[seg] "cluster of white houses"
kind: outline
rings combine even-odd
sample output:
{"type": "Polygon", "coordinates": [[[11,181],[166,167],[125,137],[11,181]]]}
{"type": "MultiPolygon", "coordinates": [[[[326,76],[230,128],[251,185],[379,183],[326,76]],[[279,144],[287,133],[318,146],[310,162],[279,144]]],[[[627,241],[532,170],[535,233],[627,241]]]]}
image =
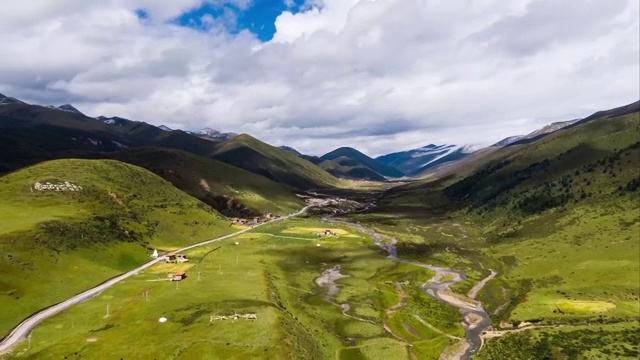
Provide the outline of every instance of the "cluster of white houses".
{"type": "Polygon", "coordinates": [[[189,261],[185,254],[181,254],[169,253],[164,255],[161,261],[161,262],[168,263],[182,263],[187,262],[189,261]]]}
{"type": "Polygon", "coordinates": [[[280,218],[282,217],[280,215],[268,213],[262,217],[254,217],[253,219],[235,218],[232,219],[232,224],[237,225],[262,224],[261,223],[280,218]]]}

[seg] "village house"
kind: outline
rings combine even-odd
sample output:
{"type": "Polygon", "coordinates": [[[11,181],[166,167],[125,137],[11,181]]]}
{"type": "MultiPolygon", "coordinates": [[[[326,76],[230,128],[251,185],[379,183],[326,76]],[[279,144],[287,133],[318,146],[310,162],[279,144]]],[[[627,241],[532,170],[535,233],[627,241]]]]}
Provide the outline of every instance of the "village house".
{"type": "Polygon", "coordinates": [[[176,273],[171,277],[171,281],[180,281],[186,278],[186,273],[183,271],[181,271],[176,273]]]}
{"type": "Polygon", "coordinates": [[[169,254],[165,254],[163,258],[163,262],[168,263],[172,263],[176,262],[177,256],[176,258],[176,254],[172,253],[167,253],[169,254]]]}
{"type": "Polygon", "coordinates": [[[181,263],[188,262],[189,261],[186,255],[180,254],[179,253],[176,257],[176,261],[177,263],[181,263]]]}
{"type": "Polygon", "coordinates": [[[237,218],[233,218],[232,220],[232,224],[237,225],[247,225],[249,222],[249,220],[245,219],[237,218]]]}

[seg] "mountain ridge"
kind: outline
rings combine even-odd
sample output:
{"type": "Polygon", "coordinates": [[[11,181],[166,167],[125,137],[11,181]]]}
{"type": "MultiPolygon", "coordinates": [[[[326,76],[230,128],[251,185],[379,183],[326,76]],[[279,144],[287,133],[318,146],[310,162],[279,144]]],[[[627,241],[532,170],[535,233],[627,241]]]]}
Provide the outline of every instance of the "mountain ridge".
{"type": "Polygon", "coordinates": [[[333,160],[337,158],[344,157],[350,158],[379,174],[386,177],[401,177],[405,175],[402,172],[393,167],[389,166],[378,161],[351,147],[340,147],[320,157],[325,160],[333,160]]]}

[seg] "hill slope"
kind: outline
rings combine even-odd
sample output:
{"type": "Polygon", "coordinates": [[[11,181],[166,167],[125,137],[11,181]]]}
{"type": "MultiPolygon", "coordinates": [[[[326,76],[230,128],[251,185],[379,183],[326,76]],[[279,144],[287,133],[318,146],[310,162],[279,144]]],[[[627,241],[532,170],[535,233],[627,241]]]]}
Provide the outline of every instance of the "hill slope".
{"type": "Polygon", "coordinates": [[[219,143],[212,156],[215,159],[263,176],[275,181],[301,189],[332,187],[340,184],[339,180],[314,164],[292,153],[262,142],[246,134],[242,134],[227,142],[219,143]]]}
{"type": "Polygon", "coordinates": [[[160,176],[188,194],[212,206],[226,216],[250,216],[262,213],[274,213],[285,214],[300,209],[304,204],[299,197],[295,196],[292,189],[284,185],[244,170],[216,160],[177,150],[157,148],[135,148],[106,154],[107,157],[143,167],[160,176]]]}
{"type": "Polygon", "coordinates": [[[320,163],[319,166],[336,177],[346,179],[357,180],[380,181],[385,181],[384,177],[353,159],[346,157],[339,157],[333,160],[325,160],[320,163]]]}
{"type": "Polygon", "coordinates": [[[210,207],[178,190],[168,182],[144,169],[112,160],[57,160],[42,163],[0,177],[0,219],[0,271],[3,275],[0,285],[0,307],[13,310],[0,312],[0,334],[4,334],[26,316],[37,310],[65,299],[70,296],[147,261],[153,248],[168,250],[231,232],[228,222],[210,207]],[[81,187],[72,191],[66,186],[60,187],[65,191],[39,190],[49,182],[54,185],[68,183],[81,187]]]}
{"type": "Polygon", "coordinates": [[[367,167],[377,173],[383,176],[394,177],[402,177],[404,174],[400,171],[392,167],[379,162],[380,161],[375,160],[355,149],[348,147],[341,147],[322,156],[323,159],[328,160],[333,160],[337,158],[344,157],[350,158],[367,167]]]}
{"type": "MultiPolygon", "coordinates": [[[[477,256],[501,269],[499,278],[491,281],[479,295],[484,307],[492,316],[493,325],[498,327],[501,322],[537,321],[543,324],[602,323],[637,317],[638,298],[637,277],[640,267],[637,255],[640,250],[640,173],[640,142],[637,135],[640,130],[640,113],[636,112],[622,116],[603,117],[557,131],[529,143],[506,146],[466,165],[478,170],[462,178],[445,178],[418,186],[414,184],[390,190],[381,201],[383,211],[394,214],[396,219],[407,217],[415,220],[420,213],[443,219],[440,225],[452,231],[462,228],[475,234],[459,244],[459,239],[443,237],[441,246],[448,247],[464,246],[466,250],[458,252],[457,257],[477,256]]],[[[426,242],[434,247],[433,237],[426,242]]],[[[475,271],[487,271],[479,267],[475,271]]]]}

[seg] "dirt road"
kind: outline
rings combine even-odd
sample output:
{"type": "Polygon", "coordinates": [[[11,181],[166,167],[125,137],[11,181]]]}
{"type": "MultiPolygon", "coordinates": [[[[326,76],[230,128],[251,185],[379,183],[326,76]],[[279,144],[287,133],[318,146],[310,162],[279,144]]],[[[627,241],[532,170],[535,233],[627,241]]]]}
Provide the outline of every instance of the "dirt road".
{"type": "MultiPolygon", "coordinates": [[[[162,258],[160,257],[144,264],[132,270],[111,279],[103,283],[70,298],[62,302],[42,310],[32,315],[24,320],[11,331],[9,335],[0,341],[0,354],[7,351],[21,340],[25,338],[32,329],[40,322],[72,306],[89,299],[97,295],[106,289],[125,279],[137,274],[141,271],[150,267],[160,262],[162,258]]],[[[250,231],[257,227],[270,223],[287,219],[301,214],[307,211],[311,206],[306,206],[296,213],[276,219],[230,234],[191,245],[174,251],[174,253],[178,253],[234,237],[250,231]]]]}

